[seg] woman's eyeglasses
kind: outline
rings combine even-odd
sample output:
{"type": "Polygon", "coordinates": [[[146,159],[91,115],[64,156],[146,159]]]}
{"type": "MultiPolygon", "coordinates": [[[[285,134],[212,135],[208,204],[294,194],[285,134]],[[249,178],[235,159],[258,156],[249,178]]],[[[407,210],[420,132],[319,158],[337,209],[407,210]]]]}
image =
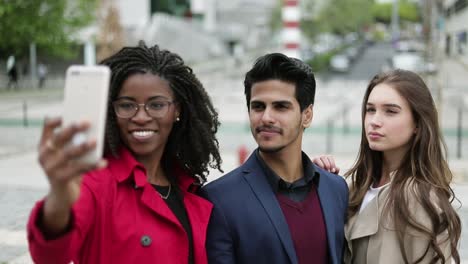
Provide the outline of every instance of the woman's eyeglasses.
{"type": "Polygon", "coordinates": [[[170,106],[176,102],[172,101],[168,101],[159,99],[153,99],[148,101],[144,104],[139,104],[133,101],[126,99],[118,99],[112,103],[114,110],[116,114],[119,118],[131,118],[135,116],[138,112],[141,106],[143,106],[147,114],[151,117],[156,118],[160,118],[164,117],[167,113],[170,106]]]}

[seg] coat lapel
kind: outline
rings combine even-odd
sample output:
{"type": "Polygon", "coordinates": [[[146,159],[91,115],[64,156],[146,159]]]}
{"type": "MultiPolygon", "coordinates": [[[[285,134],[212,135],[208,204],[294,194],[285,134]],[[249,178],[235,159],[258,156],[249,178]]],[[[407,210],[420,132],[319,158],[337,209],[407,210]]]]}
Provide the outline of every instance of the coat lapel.
{"type": "MultiPolygon", "coordinates": [[[[328,176],[322,173],[320,176],[318,187],[318,194],[325,223],[328,243],[328,246],[332,260],[332,263],[338,263],[336,251],[335,230],[335,216],[334,212],[335,204],[329,201],[334,200],[333,196],[334,192],[330,188],[330,186],[333,186],[333,183],[328,182],[328,176]]],[[[319,170],[315,167],[316,171],[319,170]]]]}
{"type": "Polygon", "coordinates": [[[288,225],[281,209],[278,203],[277,199],[270,186],[263,171],[258,163],[255,155],[251,155],[242,168],[244,178],[250,186],[255,195],[264,208],[274,226],[287,253],[292,263],[297,264],[297,259],[292,239],[290,234],[288,225]]]}
{"type": "Polygon", "coordinates": [[[378,196],[371,200],[364,209],[363,211],[354,215],[350,218],[345,226],[345,235],[347,242],[348,247],[347,249],[349,254],[347,257],[351,260],[354,256],[355,252],[353,252],[352,240],[365,237],[374,235],[378,232],[379,224],[379,218],[381,207],[384,201],[385,197],[386,189],[384,189],[379,192],[378,196]]]}
{"type": "Polygon", "coordinates": [[[378,232],[379,222],[379,217],[382,205],[385,201],[389,188],[385,188],[380,191],[378,195],[369,202],[363,211],[357,214],[351,218],[349,223],[348,223],[346,232],[348,240],[353,240],[359,238],[373,235],[378,232]]]}
{"type": "Polygon", "coordinates": [[[211,203],[195,194],[187,192],[185,192],[184,197],[184,204],[186,208],[187,214],[189,218],[192,230],[194,250],[195,263],[206,263],[206,247],[205,249],[207,229],[213,205],[211,203]]]}

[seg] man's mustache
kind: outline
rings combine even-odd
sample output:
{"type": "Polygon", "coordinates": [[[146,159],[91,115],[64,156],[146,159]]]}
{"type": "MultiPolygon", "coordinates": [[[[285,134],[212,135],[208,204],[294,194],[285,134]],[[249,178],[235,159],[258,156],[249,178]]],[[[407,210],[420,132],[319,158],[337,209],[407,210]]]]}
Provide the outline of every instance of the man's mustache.
{"type": "Polygon", "coordinates": [[[265,132],[269,132],[280,133],[280,134],[282,133],[282,129],[274,126],[258,126],[260,127],[256,127],[255,131],[256,133],[265,132]]]}

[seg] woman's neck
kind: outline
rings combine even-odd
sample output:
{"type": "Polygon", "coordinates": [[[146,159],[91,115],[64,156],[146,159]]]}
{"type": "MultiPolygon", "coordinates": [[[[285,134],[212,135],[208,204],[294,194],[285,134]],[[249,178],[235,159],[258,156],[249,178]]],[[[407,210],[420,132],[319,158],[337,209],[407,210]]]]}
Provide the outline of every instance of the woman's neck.
{"type": "Polygon", "coordinates": [[[169,185],[169,181],[162,165],[162,152],[161,154],[151,155],[136,158],[138,162],[139,162],[145,167],[147,175],[147,179],[149,183],[162,186],[166,186],[169,185]]]}
{"type": "Polygon", "coordinates": [[[375,187],[379,187],[384,185],[390,182],[392,174],[400,167],[402,161],[402,157],[404,157],[399,153],[384,153],[383,155],[382,168],[380,180],[375,187]]]}
{"type": "Polygon", "coordinates": [[[404,155],[401,153],[383,153],[383,160],[382,169],[388,173],[389,173],[398,169],[400,166],[404,155]]]}

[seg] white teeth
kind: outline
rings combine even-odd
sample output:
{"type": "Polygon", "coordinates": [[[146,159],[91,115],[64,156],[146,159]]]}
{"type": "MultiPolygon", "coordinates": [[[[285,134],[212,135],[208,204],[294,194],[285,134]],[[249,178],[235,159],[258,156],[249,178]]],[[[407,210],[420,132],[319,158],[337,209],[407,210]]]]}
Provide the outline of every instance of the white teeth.
{"type": "Polygon", "coordinates": [[[138,137],[148,137],[154,134],[154,131],[133,131],[132,134],[133,136],[138,137]]]}

